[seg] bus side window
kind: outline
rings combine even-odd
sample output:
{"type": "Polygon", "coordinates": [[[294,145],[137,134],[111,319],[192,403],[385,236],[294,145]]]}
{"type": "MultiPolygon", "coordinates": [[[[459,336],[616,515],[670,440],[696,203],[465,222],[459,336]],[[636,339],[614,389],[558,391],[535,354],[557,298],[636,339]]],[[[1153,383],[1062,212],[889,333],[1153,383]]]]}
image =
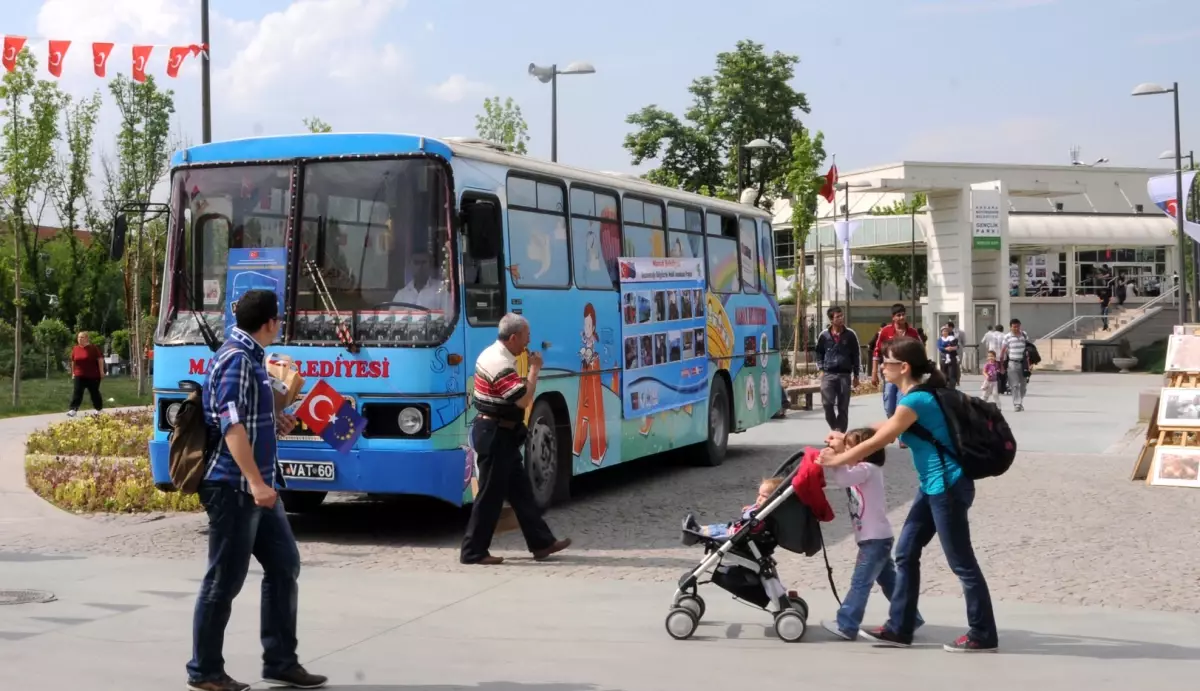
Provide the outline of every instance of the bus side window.
{"type": "Polygon", "coordinates": [[[466,198],[464,202],[462,215],[464,236],[466,240],[463,261],[465,312],[469,325],[498,323],[504,312],[504,291],[502,265],[502,226],[498,199],[466,198]]]}

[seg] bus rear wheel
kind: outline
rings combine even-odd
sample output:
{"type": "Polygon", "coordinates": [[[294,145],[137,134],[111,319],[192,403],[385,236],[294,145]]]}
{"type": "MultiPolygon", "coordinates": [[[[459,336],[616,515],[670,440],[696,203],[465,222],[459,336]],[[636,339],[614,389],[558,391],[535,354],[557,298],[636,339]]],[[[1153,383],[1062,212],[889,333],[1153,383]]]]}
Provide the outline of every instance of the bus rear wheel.
{"type": "Polygon", "coordinates": [[[713,467],[721,465],[726,455],[729,432],[729,419],[730,407],[728,390],[724,378],[717,376],[712,381],[708,406],[708,432],[706,441],[701,444],[701,453],[697,455],[698,465],[713,467]]]}
{"type": "Polygon", "coordinates": [[[322,491],[306,491],[282,490],[278,494],[286,512],[293,513],[305,513],[317,510],[322,504],[326,497],[327,493],[322,491]]]}
{"type": "Polygon", "coordinates": [[[560,422],[549,401],[542,399],[535,403],[530,418],[525,453],[525,467],[531,483],[536,504],[541,510],[562,503],[568,498],[571,475],[570,466],[564,462],[562,452],[570,442],[559,438],[560,422]]]}

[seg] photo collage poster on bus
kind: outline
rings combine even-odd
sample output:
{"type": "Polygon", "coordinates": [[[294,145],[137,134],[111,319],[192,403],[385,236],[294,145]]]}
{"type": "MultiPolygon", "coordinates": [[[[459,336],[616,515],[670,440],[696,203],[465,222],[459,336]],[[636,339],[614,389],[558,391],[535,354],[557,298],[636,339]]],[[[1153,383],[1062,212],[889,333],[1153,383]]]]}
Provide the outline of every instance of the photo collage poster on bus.
{"type": "Polygon", "coordinates": [[[234,311],[237,300],[248,291],[255,289],[273,290],[276,294],[281,318],[284,314],[284,297],[286,281],[287,248],[233,248],[229,250],[226,280],[225,319],[225,332],[226,338],[236,323],[234,311]]]}
{"type": "Polygon", "coordinates": [[[624,418],[631,419],[700,402],[706,399],[707,366],[705,304],[705,279],[701,259],[619,258],[621,292],[623,360],[622,394],[624,418]]]}

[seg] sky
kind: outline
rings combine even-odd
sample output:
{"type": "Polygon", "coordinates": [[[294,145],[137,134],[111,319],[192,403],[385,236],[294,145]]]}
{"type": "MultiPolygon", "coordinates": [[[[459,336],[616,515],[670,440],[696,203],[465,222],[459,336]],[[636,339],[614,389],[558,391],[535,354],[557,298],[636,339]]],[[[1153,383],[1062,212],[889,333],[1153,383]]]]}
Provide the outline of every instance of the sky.
{"type": "MultiPolygon", "coordinates": [[[[633,166],[623,146],[627,115],[651,103],[681,114],[690,101],[687,89],[693,79],[713,72],[716,54],[746,38],[800,58],[793,84],[812,104],[805,126],[822,131],[842,173],[901,160],[1069,164],[1071,147],[1080,146],[1082,159],[1109,158],[1109,165],[1164,167],[1157,155],[1174,147],[1171,96],[1130,97],[1131,88],[1142,82],[1181,83],[1184,150],[1200,149],[1200,4],[1183,0],[865,0],[854,2],[759,0],[744,10],[726,0],[574,0],[512,0],[503,4],[481,0],[210,0],[214,140],[303,131],[304,117],[319,116],[337,131],[392,131],[434,136],[474,136],[475,117],[485,96],[513,97],[529,123],[531,156],[550,157],[550,88],[527,74],[528,64],[591,62],[597,73],[558,78],[558,161],[604,171],[643,172],[654,164],[633,166]]],[[[63,89],[80,97],[108,85],[92,73],[90,41],[116,41],[108,73],[129,72],[131,43],[156,44],[148,70],[176,94],[175,130],[183,142],[201,143],[199,62],[189,58],[176,80],[164,75],[168,46],[200,42],[200,0],[7,0],[0,33],[26,36],[46,78],[47,39],[72,40],[60,82],[63,89]]],[[[107,92],[97,139],[102,150],[111,151],[118,118],[107,92]]]]}

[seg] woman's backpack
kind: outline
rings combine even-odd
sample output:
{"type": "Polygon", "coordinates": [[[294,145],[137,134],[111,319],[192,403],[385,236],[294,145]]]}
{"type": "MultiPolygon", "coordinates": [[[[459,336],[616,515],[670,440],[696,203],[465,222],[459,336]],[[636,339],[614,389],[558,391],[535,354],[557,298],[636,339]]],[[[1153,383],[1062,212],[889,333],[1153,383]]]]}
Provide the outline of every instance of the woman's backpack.
{"type": "Polygon", "coordinates": [[[910,429],[920,438],[934,445],[943,457],[948,455],[954,458],[966,476],[974,480],[1003,475],[1012,466],[1017,450],[1017,444],[1011,429],[997,405],[954,389],[921,386],[914,389],[930,392],[943,414],[955,449],[947,449],[927,430],[918,423],[914,423],[910,429]]]}

